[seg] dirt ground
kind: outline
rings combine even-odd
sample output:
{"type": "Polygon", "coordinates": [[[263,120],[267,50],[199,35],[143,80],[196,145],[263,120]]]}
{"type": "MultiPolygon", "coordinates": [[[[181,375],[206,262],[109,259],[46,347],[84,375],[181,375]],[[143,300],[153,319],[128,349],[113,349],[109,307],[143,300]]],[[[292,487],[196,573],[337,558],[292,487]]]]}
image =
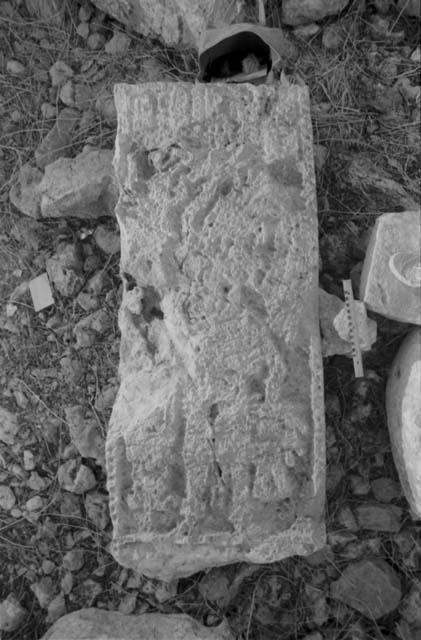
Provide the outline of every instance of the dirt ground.
{"type": "MultiPolygon", "coordinates": [[[[30,18],[23,3],[0,2],[0,364],[0,405],[18,419],[19,431],[13,444],[0,443],[0,484],[11,489],[0,504],[0,602],[13,593],[27,613],[18,630],[0,633],[2,640],[37,640],[61,614],[89,606],[130,613],[158,611],[188,613],[208,626],[227,618],[236,638],[246,640],[394,640],[416,640],[421,608],[421,523],[412,517],[401,491],[391,453],[384,406],[384,388],[391,362],[409,326],[370,314],[378,323],[378,340],[364,358],[365,379],[355,380],[351,359],[340,355],[324,359],[327,435],[327,513],[328,545],[323,553],[309,559],[297,557],[266,566],[235,565],[198,574],[168,586],[121,568],[108,552],[111,533],[103,468],[91,457],[81,458],[70,438],[68,407],[79,405],[84,420],[93,421],[104,436],[118,382],[119,335],[117,317],[120,296],[119,253],[103,251],[94,239],[98,224],[117,235],[115,220],[32,219],[16,211],[8,197],[21,165],[33,161],[35,149],[53,125],[56,111],[63,106],[48,71],[58,59],[66,63],[87,87],[95,86],[95,95],[88,96],[72,145],[72,157],[87,144],[112,150],[116,124],[113,115],[96,105],[99,90],[107,98],[115,81],[194,80],[197,73],[196,53],[188,49],[171,49],[132,33],[129,52],[110,54],[87,46],[86,40],[77,33],[79,2],[68,0],[65,22],[60,26],[30,18]],[[82,261],[82,283],[96,277],[95,304],[106,312],[108,322],[90,346],[77,348],[73,328],[87,313],[73,296],[54,292],[55,305],[35,314],[25,282],[45,271],[45,263],[65,243],[72,245],[82,261]],[[331,586],[351,563],[369,558],[385,560],[399,575],[402,596],[398,608],[374,620],[331,596],[331,586]],[[93,479],[87,493],[66,492],[58,470],[70,460],[81,460],[93,479]],[[360,504],[381,505],[399,519],[398,526],[372,522],[367,529],[354,515],[360,504]],[[10,73],[9,60],[18,61],[23,67],[10,73]],[[1,11],[2,4],[10,4],[14,12],[1,11]]],[[[341,280],[352,276],[356,293],[369,230],[382,212],[405,210],[420,203],[420,22],[391,7],[383,16],[387,26],[375,19],[375,3],[353,1],[343,13],[323,21],[319,33],[297,43],[300,56],[283,71],[283,81],[306,83],[310,90],[315,143],[321,262],[320,285],[327,291],[343,298],[341,280]],[[330,47],[323,33],[333,24],[341,43],[330,47]]],[[[105,41],[118,24],[102,16],[99,31],[105,41]]],[[[269,27],[279,24],[279,2],[270,1],[269,27]]]]}

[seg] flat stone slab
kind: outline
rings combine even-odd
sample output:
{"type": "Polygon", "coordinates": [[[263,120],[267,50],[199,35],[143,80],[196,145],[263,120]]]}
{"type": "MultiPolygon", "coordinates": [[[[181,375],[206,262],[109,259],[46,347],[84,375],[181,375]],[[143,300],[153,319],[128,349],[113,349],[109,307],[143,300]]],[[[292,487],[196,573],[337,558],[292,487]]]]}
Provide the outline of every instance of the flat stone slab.
{"type": "Polygon", "coordinates": [[[405,338],[397,353],[391,368],[386,389],[386,402],[387,418],[393,456],[395,463],[405,495],[412,510],[417,517],[421,519],[421,372],[421,328],[414,328],[405,338]]]}
{"type": "Polygon", "coordinates": [[[121,196],[116,210],[121,232],[121,269],[125,282],[120,318],[121,338],[120,369],[121,383],[107,435],[107,474],[114,533],[112,552],[120,563],[151,576],[169,579],[210,567],[241,561],[266,563],[296,554],[309,554],[324,545],[324,415],[318,308],[318,262],[317,223],[309,101],[307,91],[300,87],[166,83],[151,83],[140,86],[118,85],[115,90],[118,126],[114,163],[121,196]]]}
{"type": "Polygon", "coordinates": [[[369,309],[388,318],[407,323],[421,325],[421,287],[414,287],[408,286],[395,275],[391,267],[391,260],[393,255],[399,253],[409,253],[421,257],[421,210],[382,214],[376,221],[370,239],[362,271],[360,287],[360,297],[369,309]]]}

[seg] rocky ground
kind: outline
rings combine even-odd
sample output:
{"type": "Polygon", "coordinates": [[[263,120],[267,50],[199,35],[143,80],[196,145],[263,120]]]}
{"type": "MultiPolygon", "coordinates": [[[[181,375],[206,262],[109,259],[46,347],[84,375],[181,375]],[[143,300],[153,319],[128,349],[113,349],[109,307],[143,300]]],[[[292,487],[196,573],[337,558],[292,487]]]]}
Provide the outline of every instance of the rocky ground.
{"type": "MultiPolygon", "coordinates": [[[[111,536],[103,458],[104,438],[118,383],[119,338],[117,316],[121,292],[118,229],[111,212],[115,196],[109,177],[116,122],[111,88],[116,81],[193,80],[197,72],[196,53],[188,48],[171,49],[132,33],[88,4],[68,0],[64,23],[32,18],[24,2],[0,1],[0,315],[0,603],[0,630],[13,619],[2,640],[37,640],[61,614],[90,606],[125,612],[186,612],[207,625],[216,625],[225,616],[237,638],[248,640],[415,640],[421,637],[421,523],[411,517],[394,468],[385,418],[384,389],[389,367],[408,326],[373,315],[378,327],[377,341],[364,359],[365,379],[355,380],[351,360],[343,355],[324,359],[328,459],[326,520],[328,529],[328,547],[308,558],[295,558],[265,566],[233,565],[166,585],[119,567],[107,551],[111,536]],[[75,170],[81,186],[76,196],[68,188],[56,217],[48,217],[48,199],[37,201],[32,187],[44,179],[44,194],[57,187],[59,178],[75,170]],[[54,305],[35,313],[27,282],[47,270],[53,288],[54,305]],[[98,182],[84,184],[87,166],[96,163],[98,182]],[[86,164],[72,164],[83,149],[86,164]],[[100,197],[101,211],[89,206],[100,197]]],[[[299,50],[295,61],[287,64],[280,81],[307,83],[311,92],[320,227],[321,285],[327,292],[342,296],[341,278],[352,277],[356,293],[368,232],[379,212],[402,211],[420,204],[420,22],[390,1],[352,2],[342,12],[306,26],[287,27],[299,50]]],[[[280,26],[280,2],[269,1],[268,25],[280,26]]]]}

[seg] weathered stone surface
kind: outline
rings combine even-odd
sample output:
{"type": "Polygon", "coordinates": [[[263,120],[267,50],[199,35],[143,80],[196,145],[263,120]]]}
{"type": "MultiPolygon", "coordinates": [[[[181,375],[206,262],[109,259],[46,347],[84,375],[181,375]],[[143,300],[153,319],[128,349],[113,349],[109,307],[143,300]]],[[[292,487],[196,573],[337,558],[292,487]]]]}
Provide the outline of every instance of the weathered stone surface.
{"type": "Polygon", "coordinates": [[[43,175],[41,171],[27,162],[20,169],[17,182],[11,188],[9,197],[13,205],[20,211],[26,215],[36,218],[40,217],[40,201],[41,197],[39,191],[39,186],[43,175]]]}
{"type": "Polygon", "coordinates": [[[61,618],[47,631],[42,640],[101,640],[173,640],[233,640],[228,628],[225,623],[213,628],[203,626],[186,615],[168,615],[157,613],[151,613],[139,615],[124,615],[120,613],[107,611],[100,609],[90,608],[76,611],[61,618]]]}
{"type": "Polygon", "coordinates": [[[62,157],[67,157],[70,153],[73,132],[80,118],[79,112],[73,109],[65,107],[57,117],[56,122],[52,128],[41,142],[35,151],[35,160],[38,167],[42,169],[62,157]]]}
{"type": "Polygon", "coordinates": [[[386,407],[389,432],[394,460],[400,479],[403,490],[411,508],[417,516],[421,518],[421,372],[421,328],[416,328],[409,333],[399,349],[391,368],[386,389],[386,407]]]}
{"type": "Polygon", "coordinates": [[[329,16],[339,14],[347,5],[349,0],[283,0],[282,5],[282,13],[281,18],[283,23],[294,26],[321,20],[329,16]]]}
{"type": "Polygon", "coordinates": [[[388,563],[380,559],[364,560],[348,565],[339,579],[331,584],[331,597],[345,603],[371,619],[377,619],[394,610],[399,604],[401,596],[401,587],[398,575],[388,563]]]}
{"type": "Polygon", "coordinates": [[[420,287],[411,287],[400,281],[393,273],[390,266],[390,261],[393,255],[400,252],[408,252],[421,257],[421,210],[384,214],[377,219],[371,235],[362,271],[360,287],[360,297],[365,303],[369,309],[386,317],[403,322],[421,325],[421,318],[420,287]]]}
{"type": "Polygon", "coordinates": [[[46,168],[44,176],[39,186],[41,194],[41,213],[43,217],[62,217],[71,216],[86,219],[112,215],[116,200],[116,193],[113,180],[112,151],[95,149],[88,149],[72,159],[61,158],[46,168]]]}
{"type": "Polygon", "coordinates": [[[151,2],[147,0],[93,0],[94,4],[101,9],[132,29],[146,36],[150,35],[157,36],[169,45],[175,45],[180,43],[197,44],[204,29],[209,26],[223,26],[231,23],[243,21],[247,15],[245,9],[246,2],[242,0],[235,2],[223,0],[155,0],[151,2]]]}
{"type": "Polygon", "coordinates": [[[237,561],[270,562],[289,555],[310,553],[324,544],[323,504],[324,494],[324,421],[318,314],[318,271],[317,226],[308,95],[306,89],[269,86],[154,83],[139,86],[117,85],[115,95],[119,118],[115,166],[121,194],[117,210],[121,231],[122,252],[121,267],[126,283],[120,316],[122,334],[120,372],[122,380],[107,437],[107,473],[114,532],[113,552],[120,563],[147,574],[167,578],[186,575],[203,568],[237,561]]]}

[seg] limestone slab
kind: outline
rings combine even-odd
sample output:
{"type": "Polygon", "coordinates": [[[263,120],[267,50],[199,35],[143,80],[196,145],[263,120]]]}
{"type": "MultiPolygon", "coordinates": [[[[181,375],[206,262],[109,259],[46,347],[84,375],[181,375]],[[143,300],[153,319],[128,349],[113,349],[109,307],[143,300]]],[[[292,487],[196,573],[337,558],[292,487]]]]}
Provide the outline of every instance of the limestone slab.
{"type": "Polygon", "coordinates": [[[246,0],[92,0],[97,7],[143,35],[157,37],[167,44],[171,46],[183,43],[197,45],[201,35],[208,26],[221,26],[236,22],[242,22],[246,17],[250,19],[250,7],[246,13],[246,0]]]}
{"type": "Polygon", "coordinates": [[[408,286],[394,275],[391,265],[391,260],[394,255],[400,253],[408,253],[418,257],[421,262],[421,210],[382,214],[377,220],[371,234],[361,276],[360,291],[360,298],[370,310],[394,320],[421,325],[421,286],[415,287],[408,286]]]}
{"type": "Polygon", "coordinates": [[[86,608],[68,614],[59,619],[46,633],[41,640],[167,640],[232,640],[232,636],[225,621],[217,627],[205,627],[186,615],[152,613],[137,615],[124,615],[118,612],[92,608],[86,608]]]}
{"type": "Polygon", "coordinates": [[[261,563],[315,551],[324,544],[324,417],[318,307],[318,265],[317,222],[308,91],[299,87],[170,83],[152,83],[139,86],[119,85],[114,90],[119,123],[114,161],[120,196],[116,211],[121,231],[121,269],[125,284],[119,319],[121,331],[120,385],[107,436],[107,472],[111,514],[114,526],[113,553],[120,563],[149,575],[169,579],[212,566],[241,561],[261,563]]]}
{"type": "Polygon", "coordinates": [[[414,328],[405,338],[394,360],[389,374],[386,392],[386,405],[388,425],[394,459],[405,495],[412,510],[417,517],[421,519],[421,328],[414,328]]]}

